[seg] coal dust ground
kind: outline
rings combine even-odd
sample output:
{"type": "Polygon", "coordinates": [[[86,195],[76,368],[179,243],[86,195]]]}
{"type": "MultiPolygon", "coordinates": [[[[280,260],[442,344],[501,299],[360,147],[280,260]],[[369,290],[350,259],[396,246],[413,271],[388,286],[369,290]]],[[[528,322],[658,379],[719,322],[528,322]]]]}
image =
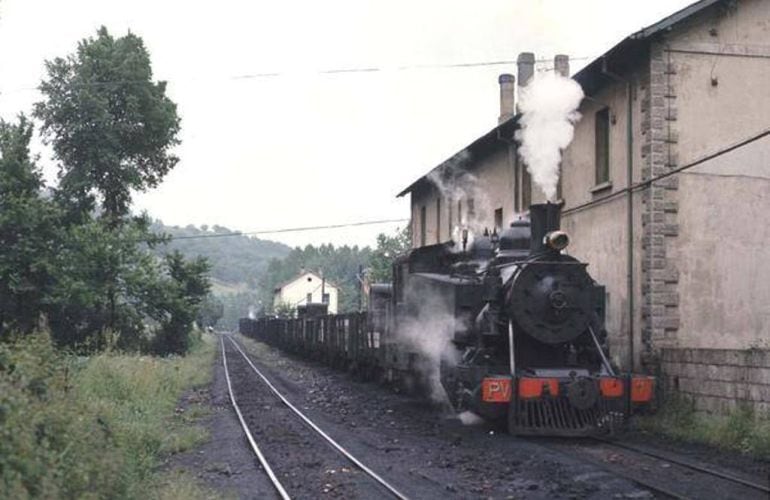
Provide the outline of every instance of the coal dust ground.
{"type": "MultiPolygon", "coordinates": [[[[456,415],[421,398],[396,393],[390,387],[357,381],[348,374],[314,363],[288,356],[266,345],[235,336],[249,352],[254,362],[288,399],[354,455],[410,498],[439,499],[457,498],[550,499],[656,498],[654,493],[601,465],[587,460],[578,453],[563,452],[537,440],[522,439],[503,434],[486,424],[463,425],[456,415]]],[[[260,447],[293,498],[386,498],[385,493],[290,414],[256,377],[234,349],[229,348],[228,358],[237,396],[243,400],[242,409],[260,447]]],[[[208,424],[212,430],[212,441],[192,454],[185,467],[216,491],[242,498],[270,498],[275,496],[264,473],[251,453],[228,401],[221,360],[218,358],[209,397],[218,405],[208,424]]]]}

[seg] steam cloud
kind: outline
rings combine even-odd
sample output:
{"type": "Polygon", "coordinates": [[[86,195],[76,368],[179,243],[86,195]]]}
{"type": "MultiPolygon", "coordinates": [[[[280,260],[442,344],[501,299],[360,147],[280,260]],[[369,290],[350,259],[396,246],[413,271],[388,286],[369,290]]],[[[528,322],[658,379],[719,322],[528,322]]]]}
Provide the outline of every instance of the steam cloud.
{"type": "Polygon", "coordinates": [[[555,72],[540,75],[522,89],[519,105],[522,115],[520,122],[522,128],[517,131],[516,137],[521,143],[519,151],[534,182],[541,188],[548,201],[554,201],[556,194],[562,150],[573,140],[574,126],[581,116],[577,109],[584,95],[582,89],[578,83],[555,72]]]}
{"type": "Polygon", "coordinates": [[[478,178],[466,169],[473,159],[470,153],[463,151],[446,162],[441,170],[431,171],[427,176],[440,195],[443,202],[451,205],[450,209],[442,208],[442,212],[451,211],[450,232],[452,240],[455,244],[455,250],[461,250],[462,231],[467,229],[468,245],[471,245],[475,234],[480,234],[486,229],[492,229],[487,226],[492,209],[486,190],[480,183],[478,178]],[[462,204],[463,208],[462,212],[458,214],[458,203],[462,204]],[[469,209],[472,201],[473,209],[469,209]]]}
{"type": "Polygon", "coordinates": [[[400,327],[397,334],[403,343],[410,346],[423,356],[416,367],[422,374],[429,384],[430,396],[433,401],[439,403],[448,403],[448,399],[443,387],[440,382],[440,366],[442,362],[446,363],[451,366],[456,365],[459,360],[459,354],[451,343],[457,323],[453,312],[449,310],[448,305],[440,300],[438,296],[423,289],[419,290],[411,289],[407,291],[409,302],[417,300],[421,305],[417,315],[407,320],[400,327]]]}

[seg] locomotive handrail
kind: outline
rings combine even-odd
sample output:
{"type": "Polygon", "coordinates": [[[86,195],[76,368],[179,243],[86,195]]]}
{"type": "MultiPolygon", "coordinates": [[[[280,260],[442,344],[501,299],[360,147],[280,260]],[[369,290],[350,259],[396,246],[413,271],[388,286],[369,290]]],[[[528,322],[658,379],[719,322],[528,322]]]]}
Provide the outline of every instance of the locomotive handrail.
{"type": "Polygon", "coordinates": [[[592,326],[589,323],[588,330],[593,340],[595,346],[602,360],[602,361],[610,376],[616,376],[600,345],[597,338],[592,326]]]}

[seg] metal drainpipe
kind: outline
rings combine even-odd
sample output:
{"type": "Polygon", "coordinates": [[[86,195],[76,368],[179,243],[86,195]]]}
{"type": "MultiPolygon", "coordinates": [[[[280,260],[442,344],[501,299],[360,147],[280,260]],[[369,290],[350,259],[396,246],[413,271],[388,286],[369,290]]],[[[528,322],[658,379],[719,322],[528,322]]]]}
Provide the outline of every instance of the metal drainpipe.
{"type": "Polygon", "coordinates": [[[627,232],[628,236],[627,249],[627,288],[629,316],[629,368],[632,372],[634,368],[634,299],[634,284],[633,261],[634,256],[633,243],[634,233],[633,226],[634,212],[631,186],[633,185],[633,107],[632,84],[630,80],[623,78],[607,69],[607,60],[603,57],[602,64],[602,73],[618,82],[626,84],[627,96],[627,116],[626,137],[627,147],[626,153],[627,159],[627,232]]]}

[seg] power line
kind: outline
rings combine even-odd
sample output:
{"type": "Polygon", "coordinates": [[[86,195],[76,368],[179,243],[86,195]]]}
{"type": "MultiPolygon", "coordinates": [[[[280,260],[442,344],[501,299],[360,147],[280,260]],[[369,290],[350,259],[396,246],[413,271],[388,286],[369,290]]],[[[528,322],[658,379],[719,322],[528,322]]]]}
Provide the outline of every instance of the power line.
{"type": "Polygon", "coordinates": [[[664,173],[628,186],[604,197],[581,204],[563,211],[563,215],[567,215],[587,208],[607,202],[620,196],[626,193],[633,192],[648,188],[654,183],[694,167],[748,145],[765,137],[770,135],[770,127],[768,129],[732,145],[704,156],[692,162],[673,169],[664,173]]]}
{"type": "Polygon", "coordinates": [[[248,236],[270,234],[275,234],[307,231],[311,230],[332,229],[351,227],[355,227],[393,223],[407,222],[409,219],[400,218],[402,219],[385,219],[336,224],[316,226],[311,226],[288,228],[270,229],[251,231],[238,231],[226,233],[219,233],[195,235],[177,236],[171,236],[170,241],[180,240],[199,239],[240,236],[248,236]]]}
{"type": "MultiPolygon", "coordinates": [[[[390,71],[402,71],[444,69],[463,69],[517,64],[517,60],[495,60],[489,61],[439,64],[417,64],[386,67],[372,66],[324,69],[307,71],[263,72],[228,76],[222,79],[226,81],[255,80],[269,79],[290,76],[295,76],[299,73],[308,73],[324,75],[354,74],[361,73],[384,73],[390,71]]],[[[86,82],[73,85],[76,87],[94,87],[138,83],[148,83],[147,80],[105,80],[107,81],[86,82]]],[[[30,85],[2,91],[0,94],[24,91],[40,91],[40,85],[30,85]]],[[[572,62],[596,58],[593,56],[569,57],[572,62]]],[[[535,59],[535,63],[553,63],[550,58],[535,59]]],[[[171,82],[181,81],[185,79],[175,79],[171,82]]]]}

